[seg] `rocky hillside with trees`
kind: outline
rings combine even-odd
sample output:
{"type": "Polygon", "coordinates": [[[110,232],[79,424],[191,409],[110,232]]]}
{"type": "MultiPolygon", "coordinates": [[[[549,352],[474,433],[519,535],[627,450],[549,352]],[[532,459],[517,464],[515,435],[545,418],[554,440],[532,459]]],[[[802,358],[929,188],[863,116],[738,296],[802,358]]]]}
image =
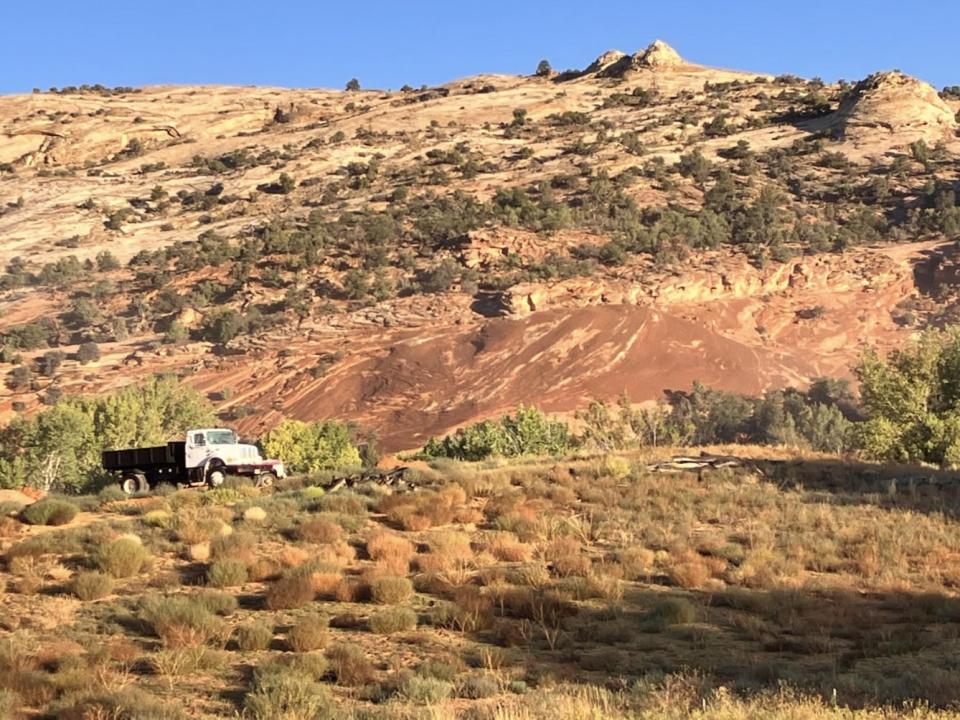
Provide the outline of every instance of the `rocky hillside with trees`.
{"type": "Polygon", "coordinates": [[[721,391],[756,395],[829,377],[849,378],[866,347],[885,353],[921,328],[950,324],[955,308],[960,93],[890,71],[849,83],[698,67],[659,41],[634,55],[609,51],[581,70],[556,71],[545,61],[528,77],[478,76],[434,87],[369,90],[356,80],[345,91],[215,87],[56,88],[0,98],[0,332],[0,418],[4,423],[69,397],[108,392],[167,373],[206,396],[221,420],[258,435],[291,418],[308,421],[339,417],[376,432],[387,450],[415,448],[462,425],[531,404],[553,413],[573,413],[595,399],[663,400],[665,391],[689,391],[694,380],[721,391]]]}

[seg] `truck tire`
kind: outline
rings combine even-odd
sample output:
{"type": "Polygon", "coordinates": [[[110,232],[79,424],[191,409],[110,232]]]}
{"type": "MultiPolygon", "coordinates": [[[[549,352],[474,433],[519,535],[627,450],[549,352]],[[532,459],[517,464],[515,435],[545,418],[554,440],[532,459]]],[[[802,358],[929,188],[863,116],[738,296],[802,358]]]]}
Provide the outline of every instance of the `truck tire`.
{"type": "Polygon", "coordinates": [[[267,488],[272,487],[278,478],[275,472],[267,471],[256,476],[255,486],[261,488],[267,488]]]}
{"type": "Polygon", "coordinates": [[[212,464],[209,468],[207,474],[207,482],[210,487],[219,487],[223,485],[226,479],[227,475],[225,468],[222,464],[212,464]]]}
{"type": "Polygon", "coordinates": [[[127,473],[121,478],[120,485],[121,489],[125,494],[132,495],[146,491],[150,488],[146,479],[142,474],[136,473],[127,473]]]}

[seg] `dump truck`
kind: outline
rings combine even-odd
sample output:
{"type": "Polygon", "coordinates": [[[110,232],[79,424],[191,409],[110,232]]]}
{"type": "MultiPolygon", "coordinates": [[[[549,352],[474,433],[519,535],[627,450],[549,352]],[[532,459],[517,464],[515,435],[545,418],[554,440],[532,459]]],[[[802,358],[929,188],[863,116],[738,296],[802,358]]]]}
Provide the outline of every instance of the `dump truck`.
{"type": "Polygon", "coordinates": [[[105,450],[102,454],[102,467],[117,478],[122,490],[129,495],[146,491],[161,483],[196,486],[205,485],[212,487],[222,485],[228,475],[252,477],[258,486],[270,486],[276,478],[286,477],[284,463],[278,459],[263,459],[256,445],[239,443],[235,431],[223,428],[205,428],[188,430],[184,439],[171,441],[161,446],[105,450]]]}

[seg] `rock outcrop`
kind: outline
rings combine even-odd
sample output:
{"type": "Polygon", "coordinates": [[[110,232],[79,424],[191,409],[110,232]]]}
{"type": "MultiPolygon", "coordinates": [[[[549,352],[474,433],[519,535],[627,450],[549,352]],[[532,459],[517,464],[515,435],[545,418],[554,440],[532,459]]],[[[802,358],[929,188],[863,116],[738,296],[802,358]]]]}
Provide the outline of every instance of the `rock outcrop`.
{"type": "Polygon", "coordinates": [[[683,66],[685,62],[678,52],[668,44],[660,40],[656,40],[645,49],[632,55],[626,55],[613,50],[602,55],[587,69],[586,73],[592,72],[602,77],[622,77],[626,74],[633,71],[649,71],[660,72],[683,66]]]}
{"type": "Polygon", "coordinates": [[[641,53],[637,53],[634,57],[635,63],[639,66],[657,70],[667,69],[679,66],[684,64],[683,59],[676,50],[666,43],[658,39],[656,40],[641,53]]]}
{"type": "Polygon", "coordinates": [[[621,61],[628,56],[624,52],[614,49],[605,52],[599,56],[584,70],[584,74],[588,74],[599,73],[607,69],[611,66],[621,61]]]}
{"type": "Polygon", "coordinates": [[[935,89],[928,84],[898,71],[875,73],[856,84],[843,100],[838,110],[831,118],[834,128],[843,138],[858,141],[872,138],[879,132],[885,135],[896,135],[899,142],[906,144],[921,139],[934,141],[955,131],[958,126],[954,114],[939,96],[935,89]]]}

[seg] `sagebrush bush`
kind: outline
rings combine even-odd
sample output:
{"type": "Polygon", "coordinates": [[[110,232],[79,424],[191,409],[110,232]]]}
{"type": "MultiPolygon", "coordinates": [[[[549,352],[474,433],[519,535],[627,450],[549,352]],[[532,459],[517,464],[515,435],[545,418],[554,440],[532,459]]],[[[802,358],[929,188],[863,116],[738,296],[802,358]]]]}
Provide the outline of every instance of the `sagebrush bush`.
{"type": "Polygon", "coordinates": [[[669,598],[659,602],[650,609],[645,618],[646,622],[655,629],[665,629],[672,626],[693,623],[697,618],[697,608],[690,601],[683,598],[669,598]]]}
{"type": "Polygon", "coordinates": [[[216,538],[211,543],[211,555],[216,560],[230,560],[240,562],[248,565],[257,559],[257,549],[258,541],[256,536],[248,532],[233,532],[216,538]]]}
{"type": "Polygon", "coordinates": [[[237,626],[234,630],[233,636],[237,647],[240,651],[260,651],[268,648],[273,638],[273,628],[269,625],[263,622],[252,622],[237,626]]]}
{"type": "Polygon", "coordinates": [[[242,561],[226,559],[228,560],[218,560],[211,564],[207,572],[207,580],[209,585],[220,588],[227,587],[234,587],[242,585],[248,581],[248,572],[247,565],[242,561]]]}
{"type": "Polygon", "coordinates": [[[492,697],[500,693],[500,687],[498,681],[494,676],[488,673],[470,673],[459,679],[457,683],[457,696],[470,699],[482,699],[492,697]]]}
{"type": "Polygon", "coordinates": [[[407,577],[391,576],[375,578],[370,584],[371,597],[374,603],[390,605],[400,603],[410,598],[413,593],[413,587],[411,582],[407,577]]]}
{"type": "Polygon", "coordinates": [[[79,511],[78,507],[73,503],[63,499],[50,497],[39,500],[25,507],[21,514],[24,521],[32,525],[46,525],[55,526],[64,525],[72,521],[79,511]]]}
{"type": "Polygon", "coordinates": [[[374,669],[366,654],[359,646],[342,643],[338,643],[327,649],[326,654],[327,658],[339,684],[347,686],[358,686],[363,685],[371,681],[374,675],[374,669]]]}
{"type": "Polygon", "coordinates": [[[171,648],[195,646],[225,640],[224,623],[197,599],[183,596],[153,596],[147,598],[142,605],[140,617],[151,626],[153,630],[166,646],[171,648]]]}
{"type": "Polygon", "coordinates": [[[294,651],[303,653],[321,649],[325,646],[328,636],[329,619],[325,616],[317,614],[310,614],[300,619],[290,630],[287,637],[289,644],[294,651]]]}
{"type": "Polygon", "coordinates": [[[404,607],[392,607],[374,613],[369,620],[370,630],[377,634],[385,635],[412,630],[417,627],[417,615],[412,609],[404,607]]]}
{"type": "Polygon", "coordinates": [[[408,701],[415,704],[432,705],[449,698],[453,693],[453,683],[433,677],[411,674],[404,678],[399,688],[399,694],[408,701]]]}
{"type": "Polygon", "coordinates": [[[110,594],[113,590],[113,578],[109,575],[97,571],[81,572],[74,579],[72,585],[72,592],[81,600],[87,601],[101,598],[110,594]]]}
{"type": "Polygon", "coordinates": [[[194,596],[195,601],[212,613],[223,616],[231,615],[237,610],[239,603],[235,596],[227,592],[215,590],[206,590],[194,596]]]}
{"type": "Polygon", "coordinates": [[[266,594],[266,604],[269,609],[274,610],[293,609],[301,607],[314,600],[315,596],[315,591],[310,575],[303,573],[292,572],[274,581],[269,587],[266,594]]]}
{"type": "Polygon", "coordinates": [[[290,720],[302,718],[313,720],[332,720],[338,716],[337,706],[328,689],[297,667],[276,663],[270,663],[256,670],[253,687],[244,700],[244,716],[253,720],[290,720]]]}
{"type": "Polygon", "coordinates": [[[94,555],[94,561],[101,570],[116,578],[124,578],[131,577],[140,572],[149,558],[149,554],[140,541],[130,537],[120,537],[99,547],[94,555]]]}

